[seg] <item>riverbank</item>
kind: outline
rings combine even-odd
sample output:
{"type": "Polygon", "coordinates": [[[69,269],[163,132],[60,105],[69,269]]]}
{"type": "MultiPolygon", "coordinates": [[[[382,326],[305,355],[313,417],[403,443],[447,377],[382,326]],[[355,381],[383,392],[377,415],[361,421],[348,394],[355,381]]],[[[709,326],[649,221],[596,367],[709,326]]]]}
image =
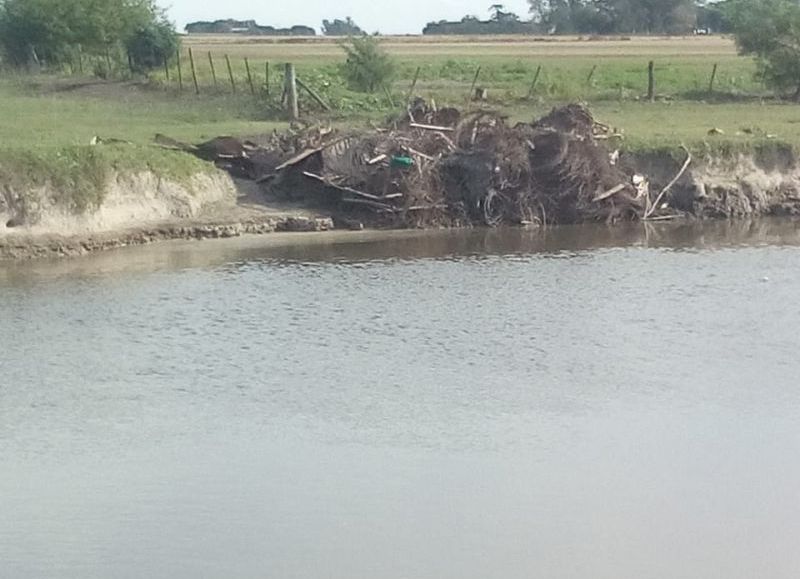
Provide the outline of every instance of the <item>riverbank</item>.
{"type": "MultiPolygon", "coordinates": [[[[281,232],[330,232],[351,227],[323,212],[266,198],[248,183],[233,180],[221,173],[213,177],[201,176],[195,177],[207,187],[199,198],[187,201],[192,195],[178,184],[161,181],[153,190],[127,191],[127,201],[119,186],[106,205],[89,216],[50,215],[39,225],[25,228],[8,228],[0,214],[0,261],[79,256],[118,248],[147,245],[170,240],[199,240],[245,238],[281,232]],[[158,190],[170,193],[160,197],[158,190]]],[[[800,216],[800,171],[797,158],[784,149],[759,154],[745,153],[699,159],[674,185],[669,202],[684,212],[668,222],[683,231],[687,225],[696,237],[698,228],[715,230],[726,223],[742,225],[734,231],[750,231],[754,218],[800,216]]],[[[622,162],[635,163],[660,187],[675,175],[680,168],[681,159],[663,150],[624,158],[622,162]]],[[[627,235],[634,223],[605,228],[610,232],[619,231],[620,235],[627,235]]],[[[149,174],[129,182],[155,185],[160,181],[149,174]]],[[[282,243],[291,244],[291,238],[282,237],[282,243]]],[[[544,232],[553,228],[534,227],[544,232]]],[[[332,241],[338,238],[331,234],[326,234],[332,241]]]]}
{"type": "Polygon", "coordinates": [[[333,219],[312,210],[285,203],[267,203],[250,184],[235,180],[223,172],[210,169],[181,181],[161,176],[151,171],[111,174],[101,187],[102,199],[98,204],[79,211],[58,201],[66,197],[48,185],[29,189],[22,196],[37,213],[30,223],[14,223],[20,213],[0,199],[0,259],[22,259],[75,256],[122,247],[142,245],[175,239],[196,240],[226,238],[277,232],[298,232],[325,231],[333,229],[333,219]]]}
{"type": "MultiPolygon", "coordinates": [[[[33,181],[10,196],[6,180],[0,202],[0,260],[77,256],[122,247],[143,245],[170,240],[197,240],[241,237],[279,232],[315,232],[370,227],[388,229],[409,228],[401,222],[380,224],[357,206],[328,201],[320,202],[320,195],[304,196],[302,183],[289,202],[284,194],[250,181],[238,179],[181,151],[162,151],[168,157],[173,156],[195,173],[169,173],[155,167],[138,171],[111,164],[91,179],[87,177],[56,180],[33,181]],[[77,192],[92,201],[76,206],[77,192]]],[[[648,185],[647,199],[655,201],[654,213],[658,221],[692,221],[750,219],[762,217],[792,217],[800,215],[800,161],[793,147],[778,143],[766,143],[756,146],[714,150],[700,148],[680,150],[669,148],[621,152],[615,162],[621,174],[642,178],[648,185]]],[[[593,200],[602,206],[598,215],[620,215],[614,205],[615,195],[593,200]]],[[[540,216],[518,226],[545,228],[560,222],[540,216]]],[[[645,209],[638,219],[654,219],[645,209]]]]}
{"type": "MultiPolygon", "coordinates": [[[[576,127],[556,128],[561,134],[557,143],[546,143],[550,127],[529,123],[539,104],[523,112],[515,105],[496,114],[467,109],[458,122],[439,134],[388,124],[366,126],[355,117],[346,125],[329,119],[287,134],[285,124],[257,120],[257,112],[229,99],[179,99],[135,83],[83,82],[73,83],[44,76],[35,82],[0,83],[0,103],[6,113],[0,123],[0,259],[74,255],[165,240],[234,237],[280,231],[327,231],[336,225],[343,229],[498,225],[537,227],[590,220],[611,222],[645,217],[672,220],[730,219],[800,215],[799,135],[789,134],[800,122],[800,108],[781,104],[593,103],[597,125],[591,118],[577,129],[588,131],[576,138],[576,127]],[[275,154],[244,183],[195,155],[163,148],[152,140],[158,131],[192,145],[226,134],[245,135],[267,145],[259,151],[275,154]],[[592,167],[603,164],[602,172],[590,171],[576,182],[567,174],[586,213],[570,215],[559,198],[564,175],[544,172],[551,161],[562,164],[564,154],[580,161],[586,158],[586,140],[594,141],[592,167]],[[457,174],[483,166],[488,186],[475,192],[478,206],[469,205],[464,190],[477,179],[456,179],[456,191],[444,191],[440,177],[448,159],[456,161],[457,174]],[[297,160],[282,169],[288,179],[270,180],[280,172],[272,160],[287,162],[310,147],[319,147],[320,168],[297,160]],[[368,179],[347,160],[351,151],[378,163],[369,167],[368,179]],[[525,175],[553,180],[544,194],[525,175]],[[393,166],[392,157],[411,158],[413,169],[393,166]],[[527,139],[538,147],[533,163],[528,158],[527,139]],[[526,118],[522,133],[514,122],[526,118]],[[278,141],[289,148],[268,149],[278,141]],[[478,150],[485,135],[490,146],[478,150]],[[617,125],[620,111],[626,122],[617,125]],[[498,138],[507,149],[497,149],[498,138]]],[[[243,151],[253,159],[252,141],[242,137],[243,151]]],[[[225,150],[216,165],[226,165],[225,150]]]]}

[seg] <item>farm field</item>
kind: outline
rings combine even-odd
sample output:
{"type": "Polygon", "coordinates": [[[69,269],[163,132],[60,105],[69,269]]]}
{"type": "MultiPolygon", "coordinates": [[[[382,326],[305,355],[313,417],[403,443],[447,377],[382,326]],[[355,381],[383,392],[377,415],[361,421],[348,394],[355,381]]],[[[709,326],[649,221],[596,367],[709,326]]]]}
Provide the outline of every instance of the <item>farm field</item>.
{"type": "MultiPolygon", "coordinates": [[[[713,67],[718,65],[713,87],[716,95],[738,96],[764,94],[752,60],[738,57],[732,40],[721,37],[646,38],[589,40],[516,37],[465,38],[389,37],[381,45],[395,58],[398,73],[390,90],[401,94],[408,89],[419,68],[416,92],[428,98],[451,101],[465,99],[473,80],[489,91],[490,102],[505,104],[516,99],[529,97],[551,101],[576,100],[634,100],[646,91],[648,61],[653,60],[656,68],[656,86],[659,93],[672,98],[706,98],[713,67]]],[[[247,81],[245,59],[256,85],[265,85],[266,65],[270,64],[270,85],[280,84],[282,63],[294,62],[300,75],[319,92],[333,100],[334,109],[351,112],[358,108],[358,96],[348,95],[337,68],[344,59],[344,52],[333,39],[303,39],[197,35],[184,38],[182,59],[184,84],[189,84],[190,50],[194,57],[196,74],[201,85],[213,88],[212,65],[217,77],[216,86],[229,89],[227,64],[229,59],[235,84],[242,88],[247,81]]],[[[382,99],[365,99],[364,110],[372,110],[382,105],[382,99]]],[[[174,86],[179,75],[175,65],[169,76],[174,86]]]]}

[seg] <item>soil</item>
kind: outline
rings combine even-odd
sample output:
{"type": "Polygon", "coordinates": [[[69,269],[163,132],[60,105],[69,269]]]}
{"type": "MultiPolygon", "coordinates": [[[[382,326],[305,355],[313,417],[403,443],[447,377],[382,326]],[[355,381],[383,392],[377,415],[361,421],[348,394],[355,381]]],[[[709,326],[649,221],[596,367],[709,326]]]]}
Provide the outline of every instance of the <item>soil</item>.
{"type": "Polygon", "coordinates": [[[156,195],[142,195],[141,191],[135,191],[135,201],[126,203],[124,194],[119,191],[112,195],[99,213],[88,217],[68,216],[58,212],[45,216],[38,224],[31,226],[6,227],[9,215],[0,209],[0,259],[25,259],[47,257],[76,256],[103,250],[180,239],[194,240],[227,238],[276,232],[296,232],[326,231],[334,228],[333,220],[330,216],[286,202],[268,202],[253,183],[221,177],[216,186],[205,190],[200,199],[194,198],[196,205],[193,209],[175,194],[172,199],[156,195]],[[155,217],[142,219],[144,213],[155,217]]]}

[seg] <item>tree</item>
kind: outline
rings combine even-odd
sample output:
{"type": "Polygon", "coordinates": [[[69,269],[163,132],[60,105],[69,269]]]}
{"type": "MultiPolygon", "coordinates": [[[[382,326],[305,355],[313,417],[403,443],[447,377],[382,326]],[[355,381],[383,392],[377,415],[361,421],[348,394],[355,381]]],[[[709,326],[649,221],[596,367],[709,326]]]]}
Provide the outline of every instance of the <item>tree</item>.
{"type": "Polygon", "coordinates": [[[492,20],[499,22],[502,18],[505,8],[503,4],[494,4],[490,6],[489,11],[492,15],[492,20]]]}
{"type": "Polygon", "coordinates": [[[0,0],[0,48],[10,61],[21,66],[42,60],[57,63],[67,59],[79,47],[85,52],[100,55],[123,50],[139,35],[148,29],[157,30],[160,35],[175,34],[161,9],[157,7],[154,0],[0,0]]]}
{"type": "Polygon", "coordinates": [[[323,20],[322,29],[324,35],[329,36],[361,36],[365,34],[363,30],[353,21],[351,17],[347,17],[345,20],[337,19],[331,21],[327,20],[323,20]]]}
{"type": "Polygon", "coordinates": [[[800,102],[800,4],[795,0],[730,0],[726,7],[726,16],[733,30],[740,54],[755,56],[764,79],[770,85],[779,90],[794,90],[794,99],[800,102]]]}
{"type": "Polygon", "coordinates": [[[163,21],[153,22],[137,28],[127,41],[126,46],[127,52],[131,58],[131,64],[139,71],[146,71],[159,67],[167,60],[176,53],[179,47],[179,41],[170,23],[163,21]]]}
{"type": "Polygon", "coordinates": [[[689,32],[694,28],[696,20],[696,9],[695,0],[528,0],[531,16],[540,28],[548,32],[558,34],[579,32],[584,33],[653,33],[681,34],[689,32]]]}
{"type": "Polygon", "coordinates": [[[347,57],[342,66],[342,72],[350,88],[362,92],[375,92],[380,88],[385,88],[394,76],[395,72],[395,65],[391,58],[381,47],[377,39],[368,36],[352,37],[347,41],[340,44],[347,57]]]}

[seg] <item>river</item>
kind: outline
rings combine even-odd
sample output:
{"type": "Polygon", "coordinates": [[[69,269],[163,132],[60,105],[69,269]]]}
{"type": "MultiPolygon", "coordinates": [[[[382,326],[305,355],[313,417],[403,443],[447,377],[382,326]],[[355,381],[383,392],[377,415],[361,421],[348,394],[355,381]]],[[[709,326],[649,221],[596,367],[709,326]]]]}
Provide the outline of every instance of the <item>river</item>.
{"type": "Polygon", "coordinates": [[[694,226],[443,232],[316,234],[196,243],[171,243],[68,260],[0,265],[0,578],[532,578],[795,578],[800,567],[800,227],[787,221],[694,226]]]}

